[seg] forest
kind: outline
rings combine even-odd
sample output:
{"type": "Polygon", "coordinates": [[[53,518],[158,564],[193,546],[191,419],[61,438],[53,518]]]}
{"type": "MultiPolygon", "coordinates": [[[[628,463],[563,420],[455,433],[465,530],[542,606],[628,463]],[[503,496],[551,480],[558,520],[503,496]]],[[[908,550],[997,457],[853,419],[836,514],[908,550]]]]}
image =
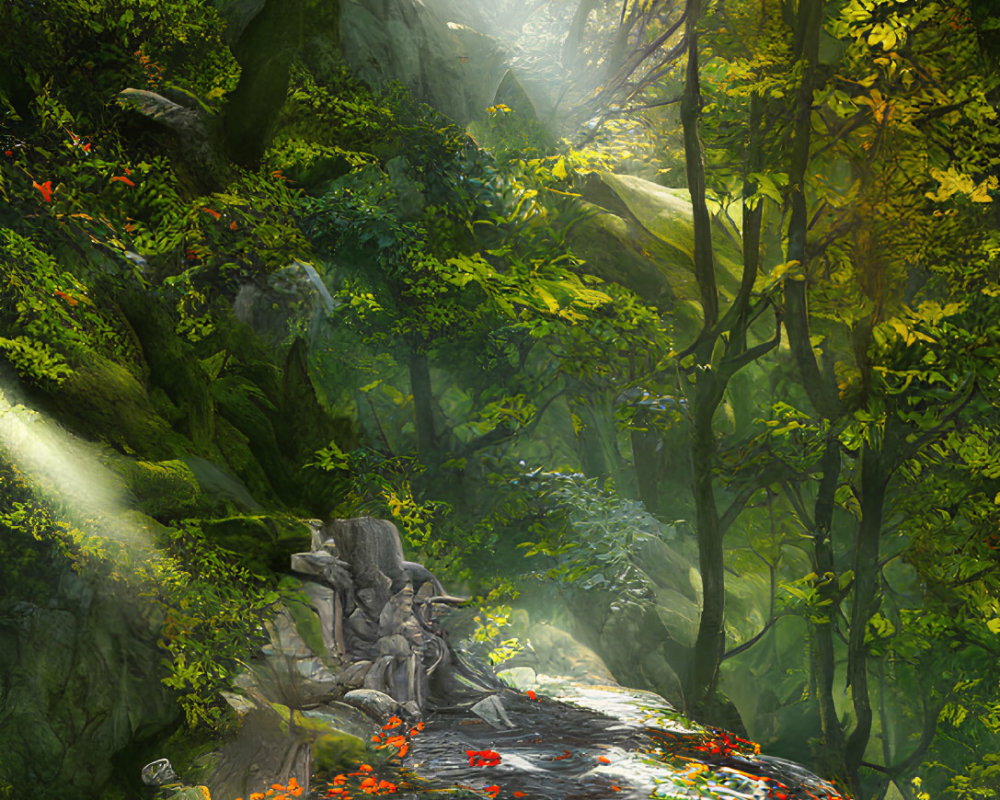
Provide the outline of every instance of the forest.
{"type": "Polygon", "coordinates": [[[231,800],[296,797],[659,798],[991,800],[1000,794],[1000,4],[981,0],[10,0],[0,8],[0,799],[231,800]],[[643,708],[617,728],[608,721],[613,702],[643,708]]]}

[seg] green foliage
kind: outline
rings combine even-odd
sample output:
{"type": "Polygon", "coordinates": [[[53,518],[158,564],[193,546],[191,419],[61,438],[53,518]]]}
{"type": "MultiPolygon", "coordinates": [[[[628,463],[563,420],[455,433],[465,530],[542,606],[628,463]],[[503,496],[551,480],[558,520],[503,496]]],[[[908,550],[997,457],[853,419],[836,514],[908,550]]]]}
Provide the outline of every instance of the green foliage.
{"type": "Polygon", "coordinates": [[[531,504],[540,509],[547,519],[544,525],[536,525],[534,532],[542,534],[543,539],[519,543],[528,558],[541,556],[546,565],[532,573],[539,579],[560,582],[568,592],[599,590],[613,595],[615,607],[640,606],[651,600],[652,585],[633,561],[633,543],[638,536],[664,536],[665,528],[638,503],[601,490],[596,479],[588,479],[580,473],[545,472],[535,470],[518,477],[516,481],[519,491],[527,493],[531,504]]]}
{"type": "Polygon", "coordinates": [[[0,346],[22,377],[36,384],[59,385],[73,370],[72,364],[92,352],[131,363],[135,353],[128,336],[122,330],[121,320],[97,306],[92,298],[94,291],[85,281],[94,281],[94,275],[63,269],[55,257],[26,237],[10,229],[0,228],[0,274],[3,282],[0,286],[0,323],[10,335],[4,337],[0,346]]]}
{"type": "Polygon", "coordinates": [[[204,0],[189,2],[156,2],[152,0],[104,0],[83,4],[69,0],[59,0],[44,4],[5,4],[0,23],[9,34],[3,57],[18,68],[0,88],[8,105],[8,113],[17,113],[22,119],[33,112],[25,95],[46,93],[82,114],[89,127],[104,115],[106,100],[128,85],[158,89],[173,82],[209,99],[220,97],[235,85],[239,67],[221,40],[222,25],[216,9],[204,0]]]}
{"type": "Polygon", "coordinates": [[[8,533],[0,542],[0,556],[3,566],[3,594],[0,598],[0,613],[22,597],[43,598],[52,594],[62,569],[71,568],[123,595],[140,595],[149,619],[159,621],[159,645],[165,650],[163,683],[176,691],[189,725],[218,728],[226,724],[226,706],[220,695],[244,660],[265,640],[261,620],[278,597],[262,580],[237,565],[236,556],[209,544],[196,524],[183,522],[177,529],[160,528],[159,552],[133,534],[138,522],[107,517],[68,522],[64,511],[37,497],[35,488],[7,462],[0,463],[0,523],[8,533]],[[121,536],[120,529],[127,524],[133,531],[132,537],[121,536]]]}
{"type": "Polygon", "coordinates": [[[159,645],[166,651],[164,684],[178,692],[180,704],[190,727],[220,728],[227,723],[227,707],[219,692],[229,687],[232,678],[250,654],[267,640],[262,625],[265,614],[280,597],[260,579],[238,566],[234,555],[209,544],[197,524],[188,522],[164,531],[161,542],[166,554],[150,562],[140,576],[147,598],[164,613],[159,645]]]}
{"type": "Polygon", "coordinates": [[[451,510],[449,503],[419,496],[414,493],[413,483],[426,470],[415,458],[386,456],[375,450],[363,447],[344,453],[335,442],[317,452],[315,460],[308,465],[328,472],[349,474],[351,487],[346,494],[342,507],[336,510],[337,516],[373,515],[391,519],[397,526],[407,550],[431,561],[446,558],[457,562],[452,545],[442,533],[441,527],[451,510]]]}
{"type": "Polygon", "coordinates": [[[505,636],[512,623],[512,607],[509,602],[515,601],[520,594],[513,583],[507,580],[499,580],[483,599],[473,620],[475,627],[464,643],[465,650],[482,658],[495,668],[512,658],[524,650],[524,643],[516,636],[505,636]]]}

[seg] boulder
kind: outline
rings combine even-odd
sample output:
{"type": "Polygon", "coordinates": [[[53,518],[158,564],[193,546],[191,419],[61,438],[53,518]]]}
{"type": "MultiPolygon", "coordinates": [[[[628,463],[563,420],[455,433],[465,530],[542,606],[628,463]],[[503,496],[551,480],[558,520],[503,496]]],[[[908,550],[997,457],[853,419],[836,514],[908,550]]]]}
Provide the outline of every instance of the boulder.
{"type": "Polygon", "coordinates": [[[347,692],[343,698],[344,702],[363,711],[373,718],[380,720],[398,712],[400,705],[392,697],[385,693],[374,689],[364,688],[347,692]]]}

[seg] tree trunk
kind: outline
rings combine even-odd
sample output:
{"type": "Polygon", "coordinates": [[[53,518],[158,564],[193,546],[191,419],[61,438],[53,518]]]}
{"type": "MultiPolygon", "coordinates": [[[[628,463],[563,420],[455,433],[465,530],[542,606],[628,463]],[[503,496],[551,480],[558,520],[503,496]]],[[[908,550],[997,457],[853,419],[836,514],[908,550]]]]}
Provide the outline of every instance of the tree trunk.
{"type": "MultiPolygon", "coordinates": [[[[822,622],[812,622],[813,654],[813,670],[819,708],[827,770],[832,774],[846,779],[847,773],[844,754],[844,733],[837,713],[833,695],[835,668],[834,635],[839,614],[838,586],[835,577],[825,581],[820,591],[821,597],[830,602],[824,609],[822,622]]],[[[828,435],[824,454],[821,462],[822,473],[815,503],[813,541],[816,572],[821,576],[836,575],[831,535],[835,505],[835,496],[841,465],[840,442],[832,430],[828,435]]]]}
{"type": "Polygon", "coordinates": [[[417,438],[418,453],[421,461],[424,465],[434,464],[437,457],[437,439],[434,423],[432,390],[428,359],[425,353],[414,350],[410,355],[408,364],[414,408],[414,422],[417,438]]]}
{"type": "Polygon", "coordinates": [[[598,0],[580,0],[562,48],[561,57],[562,64],[568,68],[580,66],[580,60],[578,52],[586,27],[586,23],[590,13],[598,6],[598,0]]]}
{"type": "Polygon", "coordinates": [[[699,289],[703,315],[703,330],[706,334],[714,327],[718,319],[718,296],[714,270],[714,258],[711,234],[711,222],[706,203],[706,188],[704,163],[699,131],[700,107],[701,103],[700,90],[698,44],[699,40],[697,27],[701,16],[701,0],[691,0],[688,5],[688,14],[685,33],[688,47],[685,80],[680,112],[682,122],[686,172],[692,207],[694,235],[694,270],[699,289]]]}
{"type": "Polygon", "coordinates": [[[858,773],[871,734],[872,712],[868,683],[867,649],[865,643],[867,624],[878,609],[879,548],[888,471],[887,464],[892,462],[887,457],[884,440],[882,448],[878,449],[866,443],[861,454],[861,518],[858,529],[854,568],[855,579],[848,648],[848,676],[856,722],[846,744],[845,757],[848,776],[854,790],[858,789],[858,773]]]}
{"type": "Polygon", "coordinates": [[[724,647],[725,586],[722,535],[714,492],[714,477],[715,449],[713,417],[721,398],[717,377],[707,370],[699,374],[695,389],[694,422],[692,449],[692,464],[699,563],[703,587],[703,603],[692,663],[692,670],[685,689],[686,708],[694,715],[706,707],[716,687],[720,662],[724,647]]]}
{"type": "Polygon", "coordinates": [[[715,689],[724,642],[724,622],[725,600],[724,565],[719,518],[714,493],[713,471],[715,458],[713,419],[724,389],[711,364],[717,332],[713,330],[718,320],[718,302],[710,217],[707,209],[704,166],[699,130],[700,102],[698,28],[702,12],[700,0],[690,0],[686,25],[687,61],[681,109],[687,178],[692,205],[695,243],[694,270],[699,289],[703,315],[703,329],[694,347],[696,377],[691,411],[693,418],[692,447],[692,474],[699,559],[703,588],[703,603],[691,669],[685,688],[685,703],[688,710],[695,714],[706,706],[715,689]]]}

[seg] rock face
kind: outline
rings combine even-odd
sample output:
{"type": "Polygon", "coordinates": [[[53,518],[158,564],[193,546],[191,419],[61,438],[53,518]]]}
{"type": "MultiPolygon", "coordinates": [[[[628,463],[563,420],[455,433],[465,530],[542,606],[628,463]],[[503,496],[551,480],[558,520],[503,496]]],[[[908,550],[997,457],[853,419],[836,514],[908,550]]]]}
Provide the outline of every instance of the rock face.
{"type": "Polygon", "coordinates": [[[494,40],[462,24],[440,16],[420,0],[346,0],[342,2],[341,37],[344,58],[357,76],[377,89],[395,81],[403,82],[414,96],[462,124],[480,115],[493,101],[506,70],[502,51],[494,40]]]}
{"type": "Polygon", "coordinates": [[[58,576],[53,593],[42,603],[20,601],[0,621],[0,774],[18,776],[20,785],[38,787],[33,797],[88,797],[112,776],[112,758],[135,741],[150,738],[174,724],[180,711],[170,693],[160,682],[159,653],[156,646],[155,628],[132,599],[115,596],[112,589],[67,570],[58,576]]]}

